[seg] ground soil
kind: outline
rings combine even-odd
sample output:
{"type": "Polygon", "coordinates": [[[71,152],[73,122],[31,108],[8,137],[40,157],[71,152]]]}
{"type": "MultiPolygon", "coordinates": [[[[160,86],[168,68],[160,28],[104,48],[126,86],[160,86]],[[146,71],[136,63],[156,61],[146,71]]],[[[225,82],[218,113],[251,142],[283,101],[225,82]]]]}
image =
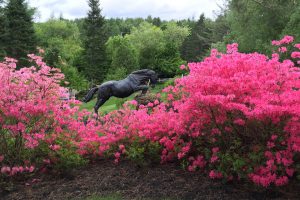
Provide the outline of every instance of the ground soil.
{"type": "Polygon", "coordinates": [[[54,174],[42,175],[38,175],[25,181],[15,181],[13,185],[10,189],[0,190],[0,200],[13,200],[26,199],[30,200],[39,199],[63,200],[68,199],[85,199],[91,196],[105,196],[113,194],[118,194],[124,199],[168,199],[172,200],[179,199],[193,200],[204,199],[300,199],[300,185],[298,181],[291,187],[264,190],[255,188],[253,185],[249,185],[245,183],[224,183],[220,181],[211,180],[200,172],[188,172],[182,169],[176,164],[159,165],[144,167],[140,167],[128,161],[123,161],[116,166],[111,160],[102,160],[89,165],[83,168],[74,170],[59,176],[54,174]]]}

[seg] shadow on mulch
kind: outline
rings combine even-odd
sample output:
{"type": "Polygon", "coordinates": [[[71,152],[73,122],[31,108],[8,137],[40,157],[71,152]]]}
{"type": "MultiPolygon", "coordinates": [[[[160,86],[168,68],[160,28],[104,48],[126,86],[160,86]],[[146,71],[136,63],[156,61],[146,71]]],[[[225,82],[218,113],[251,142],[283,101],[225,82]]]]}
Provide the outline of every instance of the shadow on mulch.
{"type": "Polygon", "coordinates": [[[13,190],[9,192],[0,189],[0,199],[7,200],[26,200],[45,199],[54,200],[77,199],[83,200],[92,196],[107,196],[113,194],[117,194],[124,199],[147,199],[151,200],[166,199],[174,200],[181,199],[187,200],[210,199],[300,199],[299,182],[292,187],[271,190],[254,189],[253,185],[248,186],[240,183],[230,184],[212,180],[205,176],[199,172],[188,172],[183,170],[174,164],[160,165],[140,168],[128,161],[122,161],[118,166],[109,160],[102,160],[81,169],[77,169],[63,178],[51,175],[43,175],[38,177],[39,181],[29,186],[24,182],[16,182],[13,190]]]}

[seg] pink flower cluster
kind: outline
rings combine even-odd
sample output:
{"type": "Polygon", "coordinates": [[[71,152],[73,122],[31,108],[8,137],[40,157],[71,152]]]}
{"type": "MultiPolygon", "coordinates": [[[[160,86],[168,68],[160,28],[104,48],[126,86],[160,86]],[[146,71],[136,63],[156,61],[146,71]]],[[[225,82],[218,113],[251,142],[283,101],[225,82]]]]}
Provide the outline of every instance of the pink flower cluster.
{"type": "MultiPolygon", "coordinates": [[[[300,54],[299,50],[300,48],[300,44],[294,44],[294,46],[292,42],[294,41],[294,40],[293,36],[284,36],[284,38],[279,41],[272,41],[272,45],[276,46],[278,48],[277,51],[278,51],[279,54],[278,54],[274,54],[274,56],[278,57],[279,60],[280,55],[278,55],[280,54],[287,53],[285,54],[290,54],[290,57],[298,61],[294,63],[298,63],[296,64],[300,65],[300,54]]],[[[287,56],[283,56],[284,60],[286,57],[287,56]]]]}
{"type": "Polygon", "coordinates": [[[27,167],[29,166],[22,167],[24,166],[16,166],[12,167],[5,166],[1,167],[1,172],[2,174],[6,174],[10,176],[14,176],[18,174],[19,173],[24,173],[28,172],[29,173],[33,173],[35,169],[35,167],[33,166],[27,167]]]}
{"type": "MultiPolygon", "coordinates": [[[[280,61],[279,54],[275,54],[270,58],[265,55],[257,53],[244,54],[238,52],[238,44],[228,45],[227,55],[214,50],[211,55],[201,62],[188,64],[189,74],[175,81],[175,86],[170,86],[164,89],[166,101],[160,103],[158,100],[145,106],[139,106],[135,100],[124,104],[124,108],[110,113],[95,120],[87,110],[78,111],[77,102],[63,102],[59,99],[65,89],[59,86],[64,76],[57,70],[47,66],[40,57],[29,55],[35,62],[34,66],[15,71],[16,61],[11,58],[0,64],[0,96],[0,129],[6,133],[8,138],[20,146],[20,139],[24,142],[20,152],[45,147],[47,148],[43,165],[57,162],[59,151],[67,149],[75,149],[77,154],[88,157],[107,156],[114,158],[117,164],[121,157],[130,157],[130,151],[126,149],[134,148],[137,142],[141,145],[152,144],[159,145],[161,163],[180,159],[190,171],[201,170],[213,179],[224,178],[228,180],[244,178],[248,178],[255,183],[267,187],[273,184],[277,186],[287,184],[290,177],[297,173],[296,165],[300,162],[294,158],[300,153],[300,70],[290,59],[280,61]]],[[[0,149],[0,165],[3,169],[3,174],[10,174],[13,167],[18,167],[13,174],[19,173],[20,167],[16,166],[8,166],[9,160],[9,149],[0,149]]],[[[278,46],[292,42],[293,38],[287,36],[278,42],[278,46]]],[[[145,155],[150,155],[151,145],[142,149],[145,155]]],[[[291,56],[298,58],[297,52],[291,56]]]]}
{"type": "MultiPolygon", "coordinates": [[[[199,63],[188,63],[190,74],[175,81],[177,86],[164,89],[168,101],[155,107],[147,106],[135,110],[125,109],[114,112],[104,117],[102,131],[105,136],[98,139],[100,146],[104,145],[108,149],[107,145],[122,143],[130,146],[132,141],[137,137],[142,141],[158,142],[162,146],[161,161],[166,162],[176,159],[185,160],[189,163],[188,168],[191,172],[198,168],[208,170],[210,178],[226,178],[230,180],[237,174],[244,177],[249,177],[253,182],[266,187],[272,184],[279,186],[287,183],[295,169],[295,155],[300,153],[300,137],[299,133],[300,127],[300,71],[291,60],[280,61],[275,55],[271,58],[258,53],[244,54],[237,51],[237,44],[228,45],[228,54],[224,54],[214,51],[212,55],[199,63]],[[259,164],[253,160],[257,155],[261,155],[259,164]],[[275,162],[274,155],[278,156],[275,162]]],[[[290,37],[285,37],[281,43],[288,43],[294,40],[290,37]]]]}
{"type": "Polygon", "coordinates": [[[60,87],[59,83],[63,80],[64,76],[59,69],[52,68],[48,66],[43,62],[41,57],[34,55],[29,55],[30,60],[33,62],[31,67],[16,70],[17,61],[7,57],[4,62],[0,63],[0,123],[0,166],[2,174],[6,174],[11,176],[26,172],[33,172],[35,161],[41,159],[31,155],[34,149],[45,148],[40,152],[45,152],[44,159],[55,156],[58,151],[62,148],[58,143],[64,142],[70,146],[62,146],[65,148],[72,148],[75,144],[75,130],[79,129],[78,122],[74,117],[79,107],[70,106],[78,102],[62,102],[59,97],[67,89],[60,87]],[[10,166],[13,162],[15,166],[10,166]]]}
{"type": "Polygon", "coordinates": [[[292,36],[287,35],[285,36],[280,40],[279,41],[275,40],[272,41],[272,45],[276,46],[280,46],[285,44],[289,44],[293,42],[294,41],[294,37],[292,36]]]}

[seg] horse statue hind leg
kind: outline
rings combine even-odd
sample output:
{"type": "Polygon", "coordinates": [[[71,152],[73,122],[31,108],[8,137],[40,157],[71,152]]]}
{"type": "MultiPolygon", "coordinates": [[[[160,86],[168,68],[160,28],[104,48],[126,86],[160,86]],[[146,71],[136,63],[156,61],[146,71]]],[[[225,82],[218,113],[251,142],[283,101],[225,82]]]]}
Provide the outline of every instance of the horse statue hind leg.
{"type": "Polygon", "coordinates": [[[101,106],[111,97],[110,93],[107,88],[99,86],[100,87],[95,87],[90,90],[87,95],[83,98],[83,102],[87,103],[88,102],[92,99],[96,92],[98,92],[97,101],[94,107],[94,110],[98,119],[98,111],[101,106]]]}
{"type": "Polygon", "coordinates": [[[112,96],[110,89],[111,88],[103,85],[101,85],[98,90],[97,102],[96,103],[94,107],[94,110],[97,116],[98,119],[98,111],[101,106],[112,96]]]}

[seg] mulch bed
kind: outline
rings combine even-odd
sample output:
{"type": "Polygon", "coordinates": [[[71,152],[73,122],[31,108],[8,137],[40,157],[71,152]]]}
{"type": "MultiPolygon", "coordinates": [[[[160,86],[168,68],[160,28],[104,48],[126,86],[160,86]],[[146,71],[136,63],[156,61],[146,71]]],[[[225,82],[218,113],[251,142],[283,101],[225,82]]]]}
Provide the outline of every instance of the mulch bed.
{"type": "Polygon", "coordinates": [[[199,199],[300,199],[300,186],[299,181],[291,187],[285,188],[264,190],[255,188],[253,185],[248,185],[245,183],[224,183],[220,181],[212,180],[200,172],[192,172],[185,171],[175,164],[159,165],[144,167],[140,167],[128,161],[123,161],[116,166],[111,160],[100,160],[81,169],[77,169],[63,176],[51,175],[41,175],[32,178],[26,182],[22,181],[15,182],[13,187],[10,191],[0,190],[0,199],[6,200],[31,199],[29,200],[40,199],[60,200],[71,199],[85,199],[93,195],[104,196],[115,194],[119,194],[124,199],[172,199],[184,199],[188,200],[199,199]],[[39,181],[31,183],[35,179],[39,181]]]}

